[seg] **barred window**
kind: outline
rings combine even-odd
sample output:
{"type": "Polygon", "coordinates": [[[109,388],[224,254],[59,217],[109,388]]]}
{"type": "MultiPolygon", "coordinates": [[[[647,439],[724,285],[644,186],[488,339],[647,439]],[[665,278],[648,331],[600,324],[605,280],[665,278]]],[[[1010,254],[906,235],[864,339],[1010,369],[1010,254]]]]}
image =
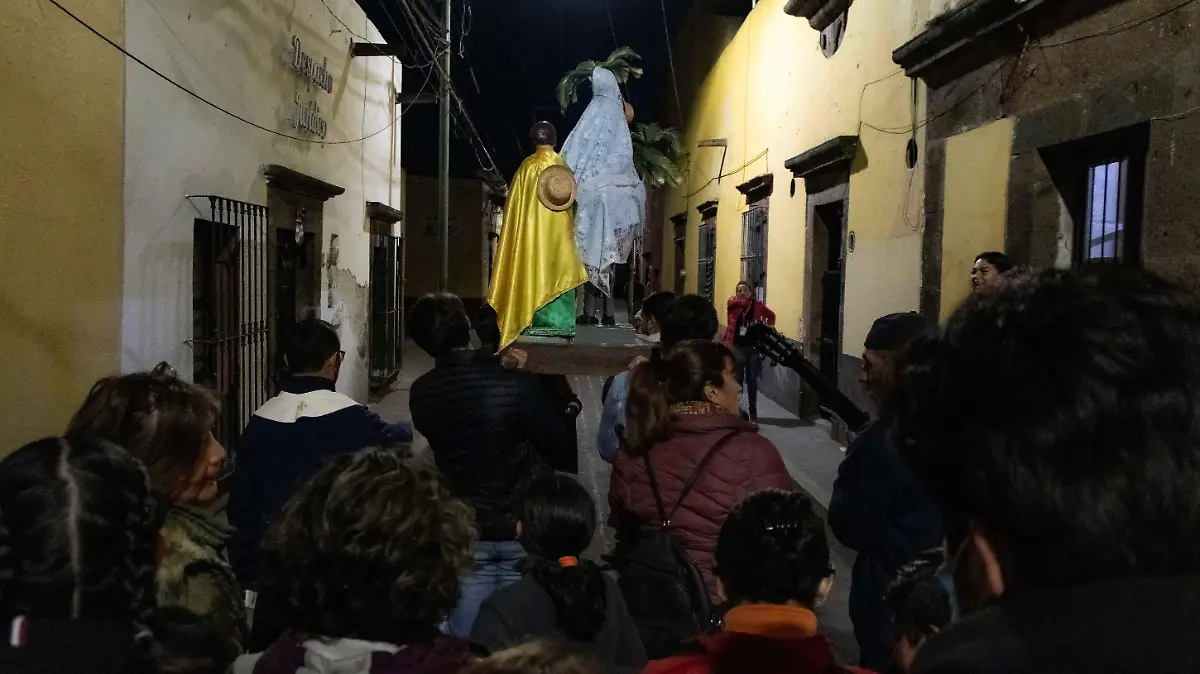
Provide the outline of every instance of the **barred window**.
{"type": "Polygon", "coordinates": [[[715,217],[703,219],[699,228],[698,273],[698,293],[711,301],[715,299],[716,234],[716,221],[715,217]]]}
{"type": "Polygon", "coordinates": [[[758,298],[765,301],[766,293],[767,232],[768,212],[767,207],[761,202],[756,204],[743,214],[742,229],[741,278],[753,284],[758,290],[758,298]]]}

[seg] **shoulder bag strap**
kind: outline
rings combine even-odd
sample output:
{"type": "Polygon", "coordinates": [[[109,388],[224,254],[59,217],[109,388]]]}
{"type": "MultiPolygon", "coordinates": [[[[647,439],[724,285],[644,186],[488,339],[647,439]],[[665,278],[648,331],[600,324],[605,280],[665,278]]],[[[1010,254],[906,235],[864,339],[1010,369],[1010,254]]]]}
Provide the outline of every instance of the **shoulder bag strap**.
{"type": "Polygon", "coordinates": [[[649,449],[643,455],[643,461],[647,474],[656,509],[661,523],[665,526],[667,522],[665,511],[661,497],[659,487],[654,473],[651,466],[649,455],[649,449]]]}
{"type": "MultiPolygon", "coordinates": [[[[704,473],[704,469],[708,469],[708,464],[712,462],[718,451],[739,432],[735,431],[729,431],[720,440],[716,441],[700,461],[683,487],[683,492],[679,492],[679,499],[671,510],[671,514],[662,520],[662,525],[666,526],[670,525],[671,521],[682,506],[683,502],[704,473]]],[[[660,503],[659,508],[661,513],[662,507],[660,503]]]]}

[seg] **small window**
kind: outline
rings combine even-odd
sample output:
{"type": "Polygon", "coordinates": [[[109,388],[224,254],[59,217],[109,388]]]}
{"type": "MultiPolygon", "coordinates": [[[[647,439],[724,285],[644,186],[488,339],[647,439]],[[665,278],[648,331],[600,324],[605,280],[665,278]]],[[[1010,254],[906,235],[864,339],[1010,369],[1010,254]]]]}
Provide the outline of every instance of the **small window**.
{"type": "Polygon", "coordinates": [[[1149,137],[1147,124],[1135,126],[1043,149],[1041,154],[1067,208],[1073,225],[1072,257],[1075,265],[1108,264],[1140,264],[1145,171],[1149,137]]]}
{"type": "Polygon", "coordinates": [[[1129,158],[1122,158],[1117,160],[1090,166],[1087,170],[1086,208],[1081,242],[1081,261],[1085,263],[1104,262],[1123,262],[1126,257],[1126,211],[1128,199],[1129,158]]]}
{"type": "Polygon", "coordinates": [[[698,285],[698,293],[712,302],[715,298],[716,234],[715,227],[715,217],[704,219],[699,228],[698,285]]]}
{"type": "Polygon", "coordinates": [[[759,299],[765,301],[765,296],[768,210],[764,202],[758,202],[743,214],[741,269],[742,279],[751,282],[757,288],[759,299]]]}

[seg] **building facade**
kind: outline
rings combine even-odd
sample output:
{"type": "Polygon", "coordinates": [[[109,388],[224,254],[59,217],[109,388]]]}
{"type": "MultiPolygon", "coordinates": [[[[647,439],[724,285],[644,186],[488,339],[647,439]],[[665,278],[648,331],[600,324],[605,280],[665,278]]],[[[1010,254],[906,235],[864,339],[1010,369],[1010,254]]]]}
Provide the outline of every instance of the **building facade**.
{"type": "MultiPolygon", "coordinates": [[[[687,182],[667,195],[658,252],[662,287],[711,296],[723,321],[726,301],[740,279],[760,283],[766,303],[777,313],[778,329],[845,390],[865,404],[857,383],[863,341],[872,322],[881,315],[919,308],[923,173],[909,155],[923,153],[924,139],[912,128],[923,113],[924,96],[892,61],[891,51],[921,30],[930,17],[929,0],[760,0],[748,14],[727,17],[699,8],[688,18],[675,43],[677,85],[685,114],[687,182]]],[[[802,385],[794,373],[779,367],[765,369],[762,391],[785,406],[800,412],[802,385]]]]}
{"type": "MultiPolygon", "coordinates": [[[[499,236],[500,212],[503,201],[498,190],[480,178],[452,178],[450,184],[449,291],[459,296],[472,318],[486,300],[495,243],[499,236]]],[[[420,297],[440,290],[442,256],[438,223],[438,182],[436,178],[410,175],[407,179],[409,243],[405,304],[409,307],[420,297]]]]}
{"type": "Polygon", "coordinates": [[[1068,267],[1089,264],[1135,264],[1193,288],[1200,286],[1200,197],[1194,187],[1200,178],[1200,39],[1200,6],[1175,0],[1136,0],[1085,2],[978,0],[973,3],[947,3],[926,29],[895,51],[895,61],[928,88],[926,226],[923,233],[922,310],[945,319],[968,293],[968,273],[975,255],[986,250],[1005,250],[1017,263],[1040,267],[1068,267]]]}
{"type": "Polygon", "coordinates": [[[5,88],[18,103],[0,113],[0,125],[18,163],[30,158],[27,179],[0,181],[2,220],[30,241],[15,248],[4,283],[15,320],[0,320],[20,369],[5,373],[4,390],[13,392],[16,430],[5,427],[5,446],[60,431],[95,379],[106,374],[143,370],[168,361],[181,375],[216,389],[224,405],[218,432],[224,441],[234,437],[256,407],[274,392],[283,361],[280,344],[287,327],[300,318],[319,317],[337,326],[345,356],[338,389],[362,401],[397,373],[402,336],[403,188],[399,164],[401,66],[395,58],[355,46],[383,42],[355,0],[301,0],[283,5],[239,0],[199,11],[193,5],[135,0],[63,3],[81,19],[159,72],[129,59],[52,5],[19,0],[0,11],[0,56],[8,63],[25,63],[27,75],[4,68],[5,88]]]}

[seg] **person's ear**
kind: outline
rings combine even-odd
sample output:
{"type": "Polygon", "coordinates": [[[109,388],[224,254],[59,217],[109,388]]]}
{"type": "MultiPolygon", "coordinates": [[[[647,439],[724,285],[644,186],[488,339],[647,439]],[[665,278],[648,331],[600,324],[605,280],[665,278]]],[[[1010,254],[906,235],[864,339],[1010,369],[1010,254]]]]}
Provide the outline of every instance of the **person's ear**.
{"type": "Polygon", "coordinates": [[[1004,596],[1006,590],[1005,571],[1007,557],[1003,543],[989,528],[974,520],[970,520],[964,555],[967,557],[963,562],[966,566],[965,572],[970,588],[970,594],[965,599],[976,608],[989,604],[1004,596]]]}
{"type": "Polygon", "coordinates": [[[711,403],[721,405],[721,395],[719,389],[711,384],[706,384],[704,388],[706,399],[711,403]]]}
{"type": "Polygon", "coordinates": [[[832,574],[822,579],[818,587],[814,607],[819,607],[823,606],[831,595],[834,588],[835,578],[832,574]]]}

